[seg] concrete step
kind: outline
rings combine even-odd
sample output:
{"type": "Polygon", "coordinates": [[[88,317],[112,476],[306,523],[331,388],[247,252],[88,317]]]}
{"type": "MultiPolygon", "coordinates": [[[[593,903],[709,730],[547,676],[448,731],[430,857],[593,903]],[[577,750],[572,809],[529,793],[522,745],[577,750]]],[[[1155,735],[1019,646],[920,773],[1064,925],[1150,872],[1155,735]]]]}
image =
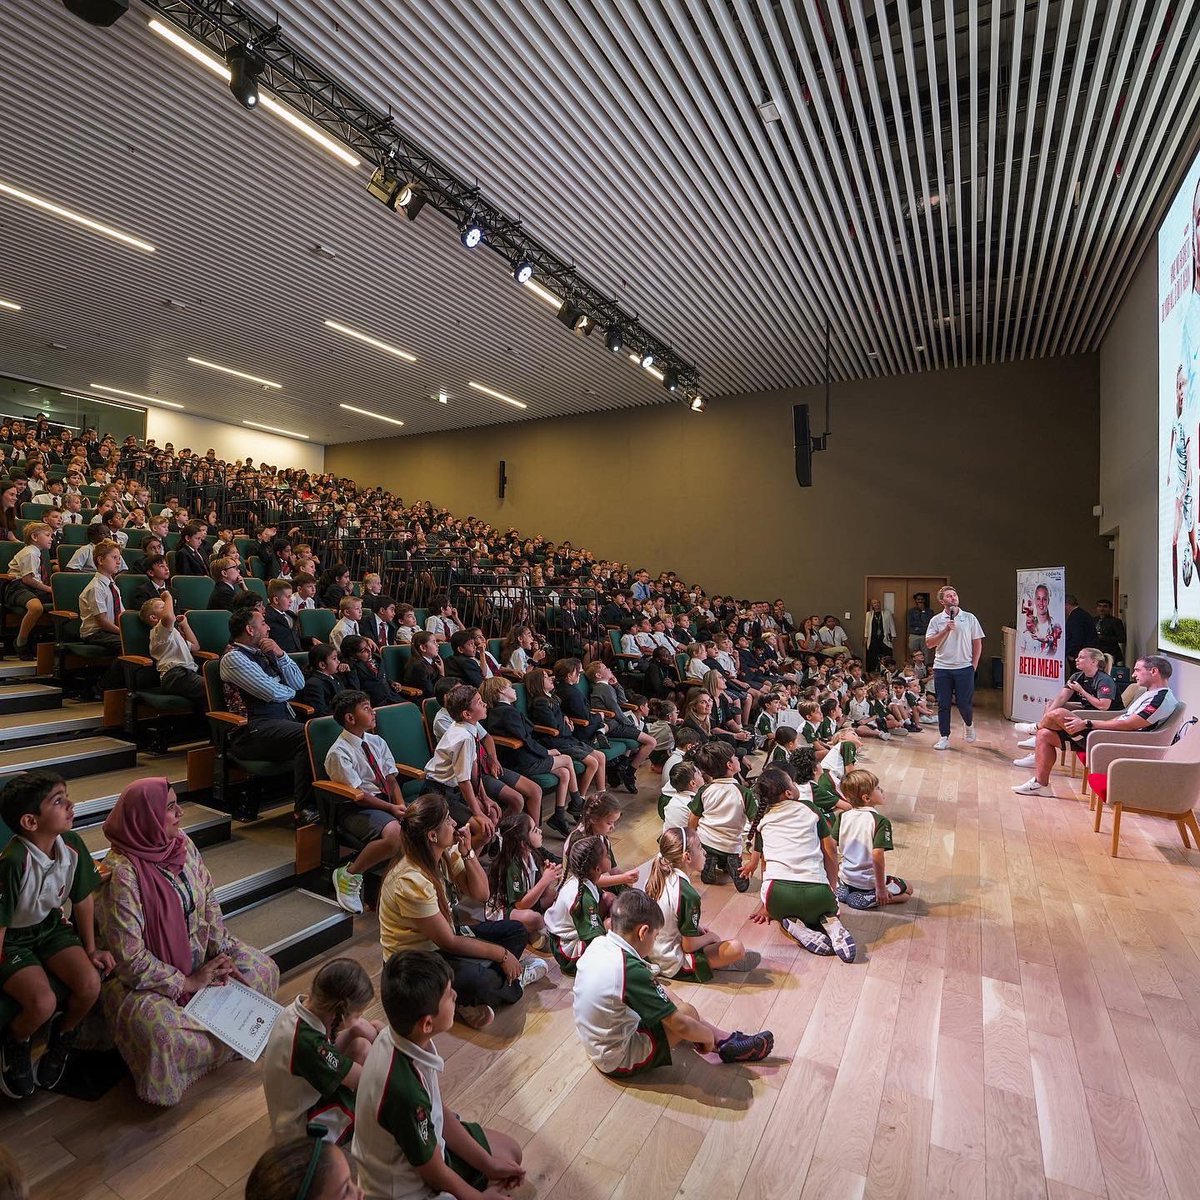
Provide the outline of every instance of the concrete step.
{"type": "MultiPolygon", "coordinates": [[[[201,849],[228,841],[231,835],[231,820],[229,815],[201,805],[184,801],[180,804],[183,811],[183,829],[197,846],[201,849]]],[[[109,852],[109,843],[101,824],[95,824],[77,830],[95,860],[102,860],[109,852]]]]}
{"type": "Polygon", "coordinates": [[[26,770],[42,769],[54,771],[68,779],[127,770],[137,765],[137,748],[132,743],[109,737],[85,737],[66,740],[43,741],[36,744],[15,747],[0,742],[0,782],[26,770]]]}
{"type": "Polygon", "coordinates": [[[0,660],[0,684],[36,676],[37,672],[36,662],[8,658],[0,660]]]}
{"type": "Polygon", "coordinates": [[[0,688],[0,714],[18,714],[61,709],[63,701],[63,693],[61,688],[37,683],[19,682],[0,688]]]}
{"type": "Polygon", "coordinates": [[[74,778],[69,785],[69,794],[75,806],[75,824],[77,828],[101,822],[114,805],[122,790],[136,780],[154,776],[167,777],[181,798],[186,789],[186,755],[180,754],[154,755],[142,752],[133,766],[116,770],[104,771],[74,778]]]}
{"type": "Polygon", "coordinates": [[[287,888],[295,877],[295,836],[291,813],[279,818],[236,826],[231,840],[204,850],[203,857],[214,881],[216,898],[225,911],[233,911],[287,888]]]}
{"type": "Polygon", "coordinates": [[[226,924],[234,935],[270,955],[283,973],[301,965],[351,937],[353,933],[353,917],[335,903],[304,889],[294,888],[249,905],[226,917],[226,924]]]}
{"type": "Polygon", "coordinates": [[[22,712],[0,715],[0,746],[8,748],[36,743],[100,729],[102,725],[103,706],[99,703],[66,702],[58,709],[30,713],[22,712]]]}

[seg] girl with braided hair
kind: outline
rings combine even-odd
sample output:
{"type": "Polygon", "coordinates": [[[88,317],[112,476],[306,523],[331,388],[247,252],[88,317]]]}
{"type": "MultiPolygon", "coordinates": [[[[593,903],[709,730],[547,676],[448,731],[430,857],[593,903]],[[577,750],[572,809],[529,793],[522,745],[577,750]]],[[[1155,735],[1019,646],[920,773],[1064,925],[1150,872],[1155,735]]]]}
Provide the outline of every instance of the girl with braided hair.
{"type": "Polygon", "coordinates": [[[703,869],[705,853],[697,830],[673,827],[664,830],[658,841],[659,853],[652,862],[645,887],[646,894],[658,903],[663,915],[663,925],[656,932],[649,959],[665,977],[703,983],[711,980],[713,970],[730,967],[742,959],[745,952],[742,943],[736,940],[725,941],[701,925],[701,899],[688,876],[703,869]]]}
{"type": "Polygon", "coordinates": [[[574,841],[564,859],[564,878],[554,902],[545,914],[545,928],[554,956],[564,975],[575,975],[577,963],[592,940],[605,934],[600,907],[601,894],[598,880],[611,866],[604,839],[598,836],[585,836],[574,841]]]}
{"type": "Polygon", "coordinates": [[[813,802],[811,785],[798,785],[781,768],[767,767],[757,781],[757,807],[747,839],[752,850],[741,872],[747,879],[762,864],[761,905],[750,919],[760,924],[777,921],[785,933],[812,954],[837,955],[845,962],[853,962],[857,950],[853,937],[838,919],[838,904],[833,890],[837,884],[838,854],[829,819],[813,802]]]}

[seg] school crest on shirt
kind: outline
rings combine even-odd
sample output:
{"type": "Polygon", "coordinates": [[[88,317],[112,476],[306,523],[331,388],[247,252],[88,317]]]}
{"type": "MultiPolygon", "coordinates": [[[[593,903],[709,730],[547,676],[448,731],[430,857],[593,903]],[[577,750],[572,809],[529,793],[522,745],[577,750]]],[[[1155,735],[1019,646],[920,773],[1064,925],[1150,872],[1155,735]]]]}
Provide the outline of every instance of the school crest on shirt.
{"type": "Polygon", "coordinates": [[[417,1122],[417,1132],[422,1142],[427,1143],[430,1139],[430,1133],[429,1112],[422,1106],[418,1106],[415,1113],[415,1117],[417,1122]]]}
{"type": "Polygon", "coordinates": [[[318,1049],[318,1056],[325,1066],[332,1070],[337,1070],[341,1065],[339,1057],[331,1047],[323,1046],[318,1049]]]}
{"type": "Polygon", "coordinates": [[[654,984],[655,990],[660,997],[664,1002],[668,1002],[668,997],[662,985],[655,979],[654,984]]]}

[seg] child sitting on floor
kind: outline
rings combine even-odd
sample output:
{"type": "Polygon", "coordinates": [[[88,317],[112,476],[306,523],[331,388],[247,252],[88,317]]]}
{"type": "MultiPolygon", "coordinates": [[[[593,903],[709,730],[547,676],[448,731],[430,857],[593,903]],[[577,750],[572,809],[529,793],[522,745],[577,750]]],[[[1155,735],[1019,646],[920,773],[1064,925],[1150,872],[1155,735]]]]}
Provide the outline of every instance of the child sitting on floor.
{"type": "Polygon", "coordinates": [[[692,762],[682,761],[672,768],[669,785],[659,798],[658,811],[663,821],[663,831],[672,828],[694,828],[697,823],[697,818],[691,807],[696,792],[703,784],[703,778],[698,768],[692,762]]]}
{"type": "Polygon", "coordinates": [[[563,857],[565,862],[574,843],[586,837],[599,836],[604,845],[608,866],[597,882],[603,891],[602,902],[602,916],[607,916],[611,903],[611,897],[626,887],[636,884],[638,876],[637,868],[621,872],[617,870],[617,861],[609,838],[622,816],[619,801],[610,792],[597,792],[585,799],[579,823],[564,842],[563,857]]]}
{"type": "Polygon", "coordinates": [[[775,730],[774,742],[765,765],[776,765],[789,761],[792,754],[796,749],[798,738],[797,730],[791,726],[781,725],[775,730]]]}
{"type": "Polygon", "coordinates": [[[555,958],[564,974],[574,975],[578,960],[582,957],[590,942],[604,933],[601,912],[601,895],[598,881],[610,865],[603,837],[587,836],[576,840],[569,850],[564,847],[564,876],[556,898],[545,915],[545,929],[555,958]]]}
{"type": "Polygon", "coordinates": [[[705,854],[705,863],[701,875],[702,882],[709,885],[717,883],[721,874],[727,874],[739,892],[747,891],[750,883],[741,873],[741,860],[747,823],[754,815],[752,794],[743,788],[737,777],[737,756],[730,744],[714,740],[701,747],[696,754],[696,762],[707,781],[691,802],[692,811],[699,817],[698,827],[705,854]]]}
{"type": "Polygon", "coordinates": [[[855,909],[870,909],[907,901],[914,893],[905,880],[885,873],[885,853],[893,849],[892,827],[889,819],[877,811],[884,798],[883,789],[877,777],[869,771],[859,769],[848,772],[841,782],[841,792],[847,808],[834,817],[833,834],[840,852],[839,886],[836,890],[837,899],[855,909]]]}
{"type": "Polygon", "coordinates": [[[545,859],[542,852],[543,836],[541,827],[524,811],[503,816],[498,827],[500,845],[489,870],[490,893],[487,914],[489,918],[518,920],[524,925],[534,949],[543,937],[544,923],[542,914],[553,903],[562,871],[561,865],[545,859]]]}
{"type": "Polygon", "coordinates": [[[649,958],[665,977],[705,983],[711,979],[713,970],[729,967],[743,959],[745,949],[737,939],[727,941],[700,925],[701,899],[688,876],[704,866],[704,850],[697,831],[683,828],[665,829],[658,842],[659,855],[652,861],[645,888],[646,894],[658,903],[663,916],[663,924],[656,934],[649,958]]]}

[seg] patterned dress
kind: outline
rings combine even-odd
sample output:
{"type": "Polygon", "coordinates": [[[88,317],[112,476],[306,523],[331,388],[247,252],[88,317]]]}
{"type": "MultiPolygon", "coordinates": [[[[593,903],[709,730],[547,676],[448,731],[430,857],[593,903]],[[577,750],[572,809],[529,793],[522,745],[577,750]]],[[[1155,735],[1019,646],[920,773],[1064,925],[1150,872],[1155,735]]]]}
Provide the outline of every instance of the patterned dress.
{"type": "MultiPolygon", "coordinates": [[[[237,1054],[185,1014],[184,974],[151,954],[145,943],[141,899],[133,863],[114,851],[106,860],[112,876],[97,894],[96,915],[99,944],[113,953],[117,967],[102,988],[102,1006],[115,1043],[134,1076],[137,1096],[154,1105],[171,1106],[179,1102],[185,1090],[195,1081],[237,1054]]],[[[194,968],[223,952],[230,955],[245,982],[263,995],[274,996],[278,985],[278,968],[269,957],[230,936],[214,894],[214,884],[197,850],[189,840],[184,864],[178,883],[187,918],[194,968]]]]}

